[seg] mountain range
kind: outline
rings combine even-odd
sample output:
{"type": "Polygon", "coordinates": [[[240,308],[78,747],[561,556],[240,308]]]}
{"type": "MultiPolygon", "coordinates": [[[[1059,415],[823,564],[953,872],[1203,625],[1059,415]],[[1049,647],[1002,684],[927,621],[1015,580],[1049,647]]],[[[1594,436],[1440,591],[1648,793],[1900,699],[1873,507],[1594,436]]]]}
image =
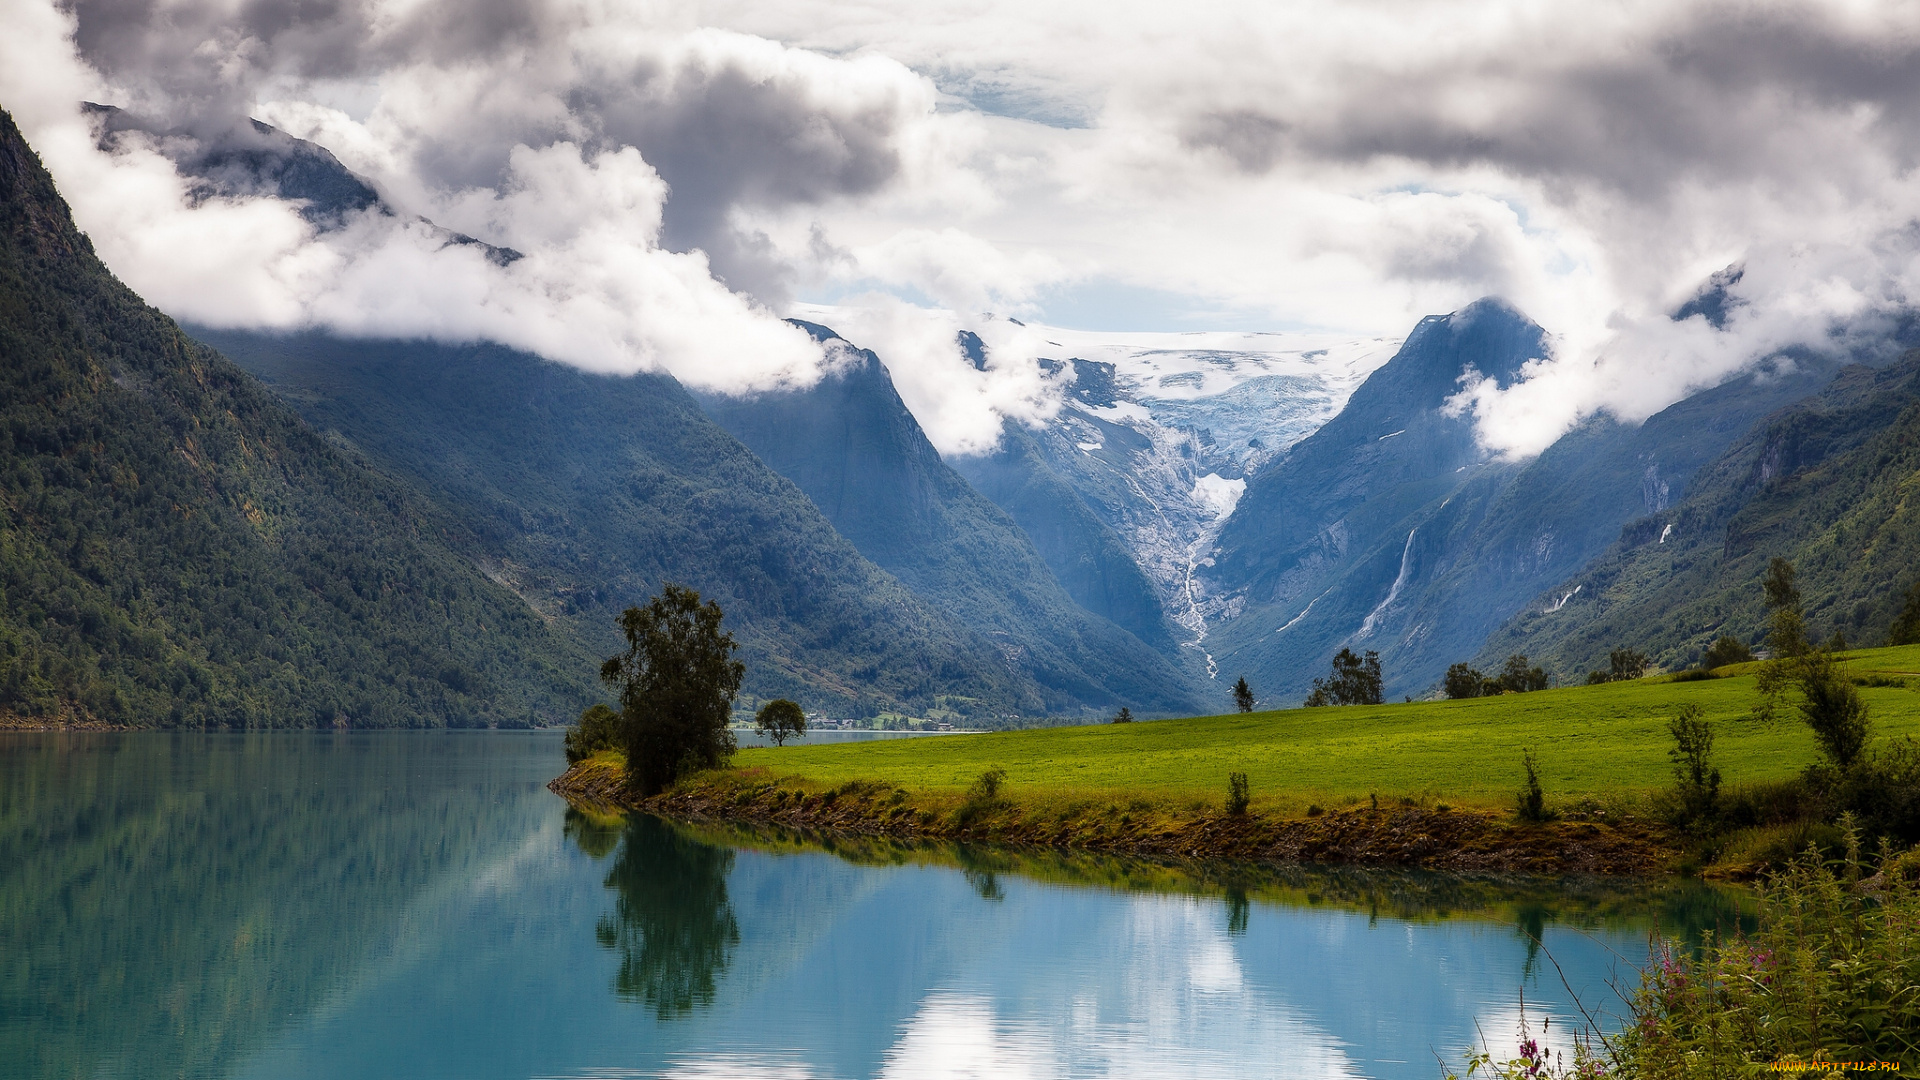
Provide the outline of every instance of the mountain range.
{"type": "MultiPolygon", "coordinates": [[[[1233,678],[1247,676],[1263,705],[1293,705],[1340,648],[1378,651],[1391,695],[1431,694],[1449,663],[1524,653],[1568,681],[1627,644],[1682,666],[1722,632],[1760,643],[1757,568],[1779,553],[1802,565],[1815,625],[1869,642],[1886,633],[1914,564],[1906,505],[1920,360],[1897,360],[1914,324],[1775,356],[1636,425],[1592,416],[1534,458],[1512,461],[1487,453],[1454,398],[1467,380],[1509,385],[1553,347],[1546,330],[1494,297],[1420,321],[1403,342],[1282,335],[1100,335],[1037,327],[1055,352],[1039,361],[1065,389],[1051,417],[1007,424],[988,454],[941,456],[897,393],[885,358],[840,337],[826,308],[800,323],[835,361],[817,385],[745,396],[693,395],[667,375],[597,376],[508,348],[178,327],[115,281],[74,227],[49,179],[8,119],[0,129],[5,248],[0,254],[0,334],[8,383],[0,461],[0,715],[193,725],[550,724],[598,698],[595,661],[617,647],[613,616],[673,580],[721,602],[749,667],[743,705],[786,695],[825,715],[905,715],[989,725],[1224,710],[1233,678]]],[[[258,124],[248,146],[183,151],[178,165],[212,191],[297,199],[316,229],[393,208],[322,149],[258,124]]],[[[1675,318],[1726,319],[1737,268],[1714,278],[1675,318]]],[[[96,106],[104,141],[134,121],[96,106]]],[[[964,333],[956,347],[983,368],[987,345],[964,333]]]]}

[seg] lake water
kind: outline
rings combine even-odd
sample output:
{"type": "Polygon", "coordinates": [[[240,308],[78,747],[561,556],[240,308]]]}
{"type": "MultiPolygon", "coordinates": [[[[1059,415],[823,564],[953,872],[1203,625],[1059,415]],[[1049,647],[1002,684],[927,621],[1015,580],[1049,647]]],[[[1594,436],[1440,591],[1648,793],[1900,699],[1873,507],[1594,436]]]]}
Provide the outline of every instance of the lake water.
{"type": "Polygon", "coordinates": [[[1184,870],[1108,858],[847,842],[830,851],[796,836],[689,829],[646,817],[612,821],[579,815],[543,787],[563,764],[557,733],[0,734],[0,1077],[116,1078],[949,1077],[1142,1077],[1431,1078],[1483,1034],[1505,1048],[1521,1012],[1557,1046],[1577,1027],[1569,984],[1593,1011],[1621,1011],[1608,982],[1631,983],[1653,927],[1684,933],[1735,919],[1729,894],[1687,885],[1554,884],[1277,868],[1184,870]]]}

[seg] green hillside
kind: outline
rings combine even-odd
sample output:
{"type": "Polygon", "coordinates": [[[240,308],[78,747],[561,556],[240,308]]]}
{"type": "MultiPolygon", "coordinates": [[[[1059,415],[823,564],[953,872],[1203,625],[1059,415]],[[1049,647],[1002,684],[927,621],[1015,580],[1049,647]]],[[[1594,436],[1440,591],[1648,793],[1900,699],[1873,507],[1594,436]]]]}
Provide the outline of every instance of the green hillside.
{"type": "MultiPolygon", "coordinates": [[[[1683,704],[1698,703],[1716,727],[1716,754],[1728,783],[1789,777],[1819,757],[1812,736],[1797,720],[1753,721],[1754,677],[1747,675],[1678,683],[1661,678],[1470,700],[1288,710],[1145,723],[741,751],[735,764],[828,785],[872,779],[916,790],[964,788],[990,767],[1006,770],[1006,789],[1017,798],[1109,798],[1127,795],[1221,801],[1229,771],[1247,772],[1256,805],[1282,813],[1297,812],[1313,802],[1333,807],[1379,795],[1382,801],[1408,797],[1508,808],[1522,782],[1521,755],[1531,748],[1540,759],[1544,789],[1552,801],[1648,792],[1672,783],[1667,722],[1683,704]]],[[[1908,685],[1863,688],[1880,739],[1920,734],[1920,646],[1848,654],[1853,673],[1891,672],[1908,685]]]]}
{"type": "Polygon", "coordinates": [[[603,655],[616,650],[616,615],[675,581],[719,602],[742,649],[749,701],[783,696],[838,717],[901,710],[995,723],[1007,714],[1042,715],[1049,703],[1033,680],[1004,661],[996,645],[916,595],[858,551],[801,492],[705,415],[684,388],[668,375],[600,376],[495,345],[445,346],[425,342],[347,341],[321,333],[286,335],[195,330],[286,398],[315,426],[416,485],[471,532],[471,551],[504,583],[603,655]]]}
{"type": "Polygon", "coordinates": [[[141,301],[103,267],[8,114],[0,116],[0,719],[90,719],[133,725],[417,726],[552,722],[571,717],[591,695],[595,657],[451,550],[447,523],[411,491],[321,438],[251,378],[141,301]]]}
{"type": "Polygon", "coordinates": [[[1607,650],[1624,644],[1640,648],[1670,669],[1695,663],[1711,640],[1728,633],[1758,647],[1763,642],[1765,616],[1759,582],[1769,558],[1782,555],[1795,563],[1811,627],[1821,639],[1838,630],[1854,643],[1879,644],[1901,609],[1904,593],[1920,576],[1920,509],[1910,499],[1920,471],[1920,352],[1886,369],[1848,368],[1822,392],[1763,419],[1697,478],[1688,498],[1660,513],[1629,523],[1610,550],[1581,573],[1556,586],[1490,638],[1481,660],[1490,664],[1514,651],[1524,653],[1566,680],[1606,665],[1607,650]]]}

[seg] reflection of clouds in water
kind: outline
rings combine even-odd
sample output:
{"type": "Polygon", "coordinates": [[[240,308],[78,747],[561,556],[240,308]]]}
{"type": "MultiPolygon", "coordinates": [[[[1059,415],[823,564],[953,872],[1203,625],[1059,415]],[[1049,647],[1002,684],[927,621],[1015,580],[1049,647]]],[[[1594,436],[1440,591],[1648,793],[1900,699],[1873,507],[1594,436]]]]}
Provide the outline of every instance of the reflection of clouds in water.
{"type": "Polygon", "coordinates": [[[982,957],[951,989],[926,999],[889,1056],[886,1076],[904,1078],[986,1075],[1141,1078],[1281,1076],[1306,1080],[1339,1080],[1361,1076],[1340,1041],[1245,979],[1218,902],[1193,898],[1136,896],[1107,909],[1057,954],[1070,963],[1020,964],[1044,945],[1038,940],[1010,939],[1003,952],[982,957]]]}
{"type": "MultiPolygon", "coordinates": [[[[766,1054],[714,1053],[676,1061],[659,1076],[664,1080],[810,1080],[813,1075],[805,1062],[766,1054]]],[[[609,1077],[622,1074],[604,1074],[609,1077]]]]}
{"type": "MultiPolygon", "coordinates": [[[[1524,1010],[1524,1025],[1527,1036],[1556,1057],[1555,1064],[1572,1063],[1575,1057],[1575,1039],[1586,1027],[1585,1021],[1575,1012],[1555,1003],[1551,1008],[1528,1002],[1524,1010]]],[[[1488,1003],[1489,1011],[1478,1014],[1476,1021],[1490,1051],[1498,1061],[1515,1057],[1522,1039],[1523,1019],[1521,1003],[1518,999],[1503,1003],[1488,1003]]]]}
{"type": "Polygon", "coordinates": [[[1022,1025],[997,1023],[992,1004],[986,999],[938,991],[925,999],[918,1013],[907,1021],[903,1034],[887,1054],[881,1076],[890,1080],[958,1080],[962,1078],[1004,1078],[1008,1080],[1061,1076],[1068,1071],[1054,1048],[1041,1034],[1022,1025]]]}

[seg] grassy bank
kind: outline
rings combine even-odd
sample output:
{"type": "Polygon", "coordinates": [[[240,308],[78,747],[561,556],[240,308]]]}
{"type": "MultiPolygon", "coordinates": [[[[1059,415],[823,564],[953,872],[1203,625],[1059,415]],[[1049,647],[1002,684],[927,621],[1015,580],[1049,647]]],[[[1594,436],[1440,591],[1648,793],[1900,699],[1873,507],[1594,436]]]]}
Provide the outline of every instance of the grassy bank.
{"type": "MultiPolygon", "coordinates": [[[[1221,801],[1230,771],[1248,773],[1255,810],[1286,814],[1358,804],[1372,796],[1508,809],[1522,780],[1520,757],[1530,747],[1539,759],[1543,786],[1552,802],[1650,792],[1672,783],[1667,723],[1682,704],[1697,703],[1715,727],[1718,761],[1728,783],[1789,778],[1817,758],[1813,738],[1788,710],[1770,724],[1751,720],[1756,684],[1751,673],[1704,681],[1672,682],[1669,677],[1468,700],[1272,711],[1142,723],[741,751],[735,763],[832,786],[855,780],[881,782],[918,791],[962,791],[988,768],[1004,769],[1009,795],[1032,791],[1100,797],[1116,793],[1221,801]]],[[[1881,738],[1920,734],[1920,646],[1847,653],[1850,673],[1909,684],[1862,688],[1881,738]]]]}
{"type": "MultiPolygon", "coordinates": [[[[1754,720],[1755,677],[1732,669],[1719,678],[1677,681],[1669,677],[1471,700],[1288,710],[1127,724],[741,751],[732,769],[696,775],[649,801],[625,794],[619,755],[605,752],[570,771],[555,787],[570,798],[645,808],[684,818],[728,819],[914,839],[940,838],[1070,847],[1163,857],[1281,859],[1536,872],[1647,873],[1701,858],[1652,815],[1648,797],[1673,782],[1668,722],[1683,705],[1698,705],[1716,729],[1715,759],[1731,788],[1792,778],[1819,757],[1812,736],[1786,709],[1775,721],[1754,720]],[[1512,814],[1529,749],[1538,761],[1552,822],[1520,823],[1512,814]],[[1252,800],[1245,814],[1226,813],[1228,775],[1248,774],[1252,800]]],[[[1920,647],[1851,652],[1847,667],[1871,707],[1878,740],[1920,733],[1920,647]]],[[[1745,849],[1722,841],[1712,854],[1738,866],[1745,849]]],[[[1764,843],[1797,851],[1805,838],[1782,835],[1764,843]]]]}

